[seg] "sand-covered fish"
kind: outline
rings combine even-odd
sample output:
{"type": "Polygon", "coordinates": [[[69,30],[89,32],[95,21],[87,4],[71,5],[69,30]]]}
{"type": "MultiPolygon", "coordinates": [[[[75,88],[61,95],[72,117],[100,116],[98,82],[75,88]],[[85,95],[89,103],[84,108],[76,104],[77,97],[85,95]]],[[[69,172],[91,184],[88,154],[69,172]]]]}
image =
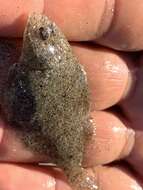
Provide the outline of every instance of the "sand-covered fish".
{"type": "Polygon", "coordinates": [[[84,146],[87,140],[90,126],[89,117],[90,106],[88,85],[86,73],[74,55],[68,42],[59,28],[44,15],[33,13],[29,18],[25,30],[23,40],[23,47],[21,56],[19,62],[15,64],[10,68],[6,87],[3,94],[3,105],[8,121],[13,125],[15,130],[19,131],[21,134],[20,138],[27,148],[36,153],[50,156],[51,162],[56,164],[64,170],[73,188],[77,190],[92,190],[97,189],[94,179],[87,175],[86,171],[82,167],[83,156],[84,150],[84,146]]]}

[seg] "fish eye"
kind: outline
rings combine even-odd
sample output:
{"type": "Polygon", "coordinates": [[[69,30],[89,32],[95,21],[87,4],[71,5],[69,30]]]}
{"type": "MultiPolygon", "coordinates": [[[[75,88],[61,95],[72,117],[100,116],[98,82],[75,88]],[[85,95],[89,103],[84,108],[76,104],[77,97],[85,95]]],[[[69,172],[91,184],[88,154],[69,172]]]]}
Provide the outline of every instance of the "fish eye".
{"type": "Polygon", "coordinates": [[[42,40],[45,40],[49,38],[49,33],[47,29],[43,27],[40,27],[39,30],[40,36],[42,40]]]}
{"type": "Polygon", "coordinates": [[[53,25],[50,24],[46,27],[40,27],[39,30],[40,36],[42,40],[46,40],[53,34],[54,34],[55,31],[54,30],[53,25]]]}

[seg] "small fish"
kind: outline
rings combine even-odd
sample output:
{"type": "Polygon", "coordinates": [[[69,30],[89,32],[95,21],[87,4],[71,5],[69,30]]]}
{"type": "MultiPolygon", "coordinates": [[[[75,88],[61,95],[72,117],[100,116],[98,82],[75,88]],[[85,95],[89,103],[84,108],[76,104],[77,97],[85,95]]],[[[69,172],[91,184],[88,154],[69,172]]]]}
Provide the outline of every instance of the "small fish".
{"type": "Polygon", "coordinates": [[[6,87],[3,94],[3,106],[9,123],[14,126],[14,130],[19,131],[21,134],[20,138],[27,148],[36,153],[50,156],[51,162],[62,168],[65,172],[73,188],[77,190],[95,190],[97,187],[93,178],[87,175],[86,170],[82,168],[82,165],[84,149],[85,144],[88,138],[88,129],[90,128],[89,113],[90,109],[89,92],[86,73],[74,55],[68,42],[64,35],[55,23],[51,21],[44,15],[33,13],[29,18],[26,26],[23,38],[23,47],[21,56],[18,63],[15,64],[10,68],[6,87]]]}

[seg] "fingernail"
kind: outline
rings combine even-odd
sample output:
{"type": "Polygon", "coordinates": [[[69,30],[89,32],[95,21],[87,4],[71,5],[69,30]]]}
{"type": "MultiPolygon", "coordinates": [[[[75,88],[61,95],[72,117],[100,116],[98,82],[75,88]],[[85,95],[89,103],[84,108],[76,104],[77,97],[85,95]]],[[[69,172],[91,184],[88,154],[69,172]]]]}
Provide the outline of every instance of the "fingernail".
{"type": "Polygon", "coordinates": [[[133,130],[130,128],[128,128],[126,132],[126,137],[125,144],[121,153],[120,158],[123,158],[129,155],[133,148],[135,141],[135,134],[134,130],[133,130]]]}

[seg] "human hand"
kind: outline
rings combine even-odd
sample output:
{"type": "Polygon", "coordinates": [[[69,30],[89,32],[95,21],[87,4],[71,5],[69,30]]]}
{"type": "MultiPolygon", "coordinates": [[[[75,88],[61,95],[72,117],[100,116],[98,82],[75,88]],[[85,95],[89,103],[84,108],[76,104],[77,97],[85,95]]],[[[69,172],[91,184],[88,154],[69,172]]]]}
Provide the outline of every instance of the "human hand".
{"type": "MultiPolygon", "coordinates": [[[[28,13],[33,11],[42,12],[46,14],[60,26],[70,41],[74,51],[80,61],[84,66],[87,73],[91,94],[92,109],[91,114],[93,118],[93,123],[95,127],[95,132],[85,149],[85,153],[83,165],[95,175],[99,188],[104,190],[121,189],[131,190],[134,189],[142,189],[142,171],[143,151],[141,146],[142,142],[142,131],[141,129],[143,121],[142,116],[142,92],[141,88],[142,80],[142,52],[136,53],[134,51],[143,49],[142,30],[142,20],[143,16],[142,12],[143,4],[141,0],[137,0],[133,2],[118,0],[115,5],[113,0],[108,2],[95,0],[81,1],[61,0],[63,1],[51,0],[45,1],[45,6],[42,0],[37,2],[31,0],[26,2],[20,1],[14,4],[15,0],[9,0],[9,2],[4,2],[1,0],[0,15],[0,32],[1,36],[21,37],[25,24],[28,13]],[[133,53],[120,52],[114,49],[125,51],[133,50],[133,53]],[[136,10],[136,17],[133,11],[136,10]],[[91,41],[89,42],[82,42],[80,41],[91,41]],[[112,49],[106,48],[111,47],[112,49]]],[[[0,180],[0,186],[2,190],[23,189],[38,189],[36,190],[45,189],[68,190],[70,189],[61,171],[45,167],[41,167],[31,164],[40,161],[44,161],[47,159],[39,155],[36,156],[27,150],[23,146],[15,135],[10,126],[7,126],[1,114],[1,125],[0,134],[1,138],[0,155],[1,162],[6,161],[10,164],[1,163],[0,180]],[[22,162],[32,163],[23,166],[22,162]],[[12,164],[13,161],[22,164],[12,164]]],[[[0,90],[4,87],[5,78],[10,64],[16,61],[19,54],[20,46],[19,40],[11,40],[7,41],[13,45],[9,51],[9,55],[0,63],[0,90]]],[[[0,49],[5,49],[1,42],[0,49]]],[[[0,59],[3,58],[1,53],[0,59]]]]}

